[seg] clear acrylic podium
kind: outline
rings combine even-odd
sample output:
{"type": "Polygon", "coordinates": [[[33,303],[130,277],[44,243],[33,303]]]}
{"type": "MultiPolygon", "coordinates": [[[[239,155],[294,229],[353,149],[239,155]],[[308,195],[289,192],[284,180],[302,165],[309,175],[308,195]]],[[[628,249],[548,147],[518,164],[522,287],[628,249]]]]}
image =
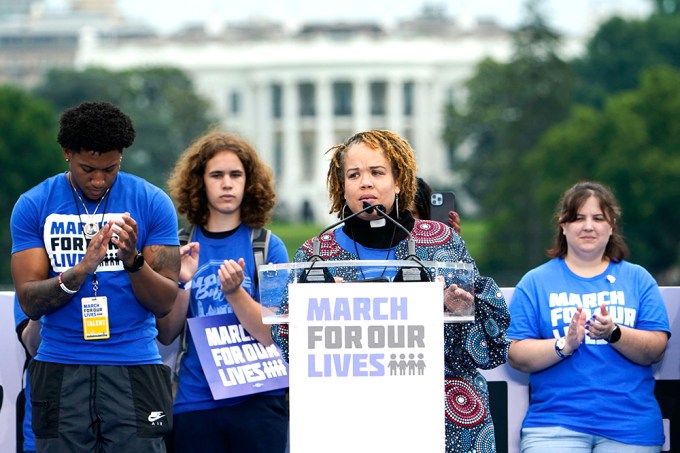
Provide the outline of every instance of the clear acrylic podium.
{"type": "MultiPolygon", "coordinates": [[[[284,324],[288,322],[288,314],[281,311],[281,302],[287,297],[288,285],[312,283],[323,283],[330,276],[334,276],[342,267],[366,269],[368,275],[371,268],[379,269],[381,275],[391,276],[400,275],[403,282],[424,281],[425,276],[434,282],[443,280],[447,286],[453,284],[473,294],[473,264],[461,262],[414,261],[410,260],[349,260],[347,261],[316,261],[263,265],[258,267],[259,289],[264,324],[284,324]],[[299,283],[302,279],[306,283],[299,283]]],[[[453,311],[446,310],[442,305],[442,322],[474,322],[474,302],[453,311]]],[[[332,284],[349,283],[345,281],[341,283],[327,283],[332,284]]]]}
{"type": "Polygon", "coordinates": [[[468,263],[420,262],[408,260],[319,261],[258,266],[258,275],[264,322],[268,324],[287,324],[279,329],[288,344],[290,399],[290,449],[292,453],[314,451],[345,453],[349,451],[416,451],[443,452],[445,448],[444,345],[445,323],[474,322],[474,302],[463,304],[454,311],[444,310],[444,287],[453,284],[473,294],[473,265],[468,263]],[[337,281],[337,275],[367,277],[363,279],[337,281]],[[281,309],[282,301],[287,301],[286,310],[281,309]]]}

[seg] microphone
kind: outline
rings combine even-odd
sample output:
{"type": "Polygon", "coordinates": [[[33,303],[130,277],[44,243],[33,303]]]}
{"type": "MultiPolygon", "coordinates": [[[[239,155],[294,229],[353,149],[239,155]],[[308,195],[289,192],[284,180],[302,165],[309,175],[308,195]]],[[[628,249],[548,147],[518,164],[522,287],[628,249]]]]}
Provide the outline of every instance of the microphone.
{"type": "MultiPolygon", "coordinates": [[[[327,227],[314,237],[312,239],[312,255],[307,261],[314,263],[318,261],[323,261],[323,259],[320,255],[320,242],[319,237],[328,231],[342,224],[349,219],[357,216],[364,212],[372,213],[378,207],[382,207],[383,211],[385,206],[379,205],[372,205],[365,201],[364,200],[362,209],[354,213],[327,227]]],[[[298,280],[299,283],[317,282],[322,283],[330,283],[334,282],[334,279],[327,268],[314,268],[314,264],[308,269],[303,271],[298,280]]]]}
{"type": "Polygon", "coordinates": [[[404,267],[399,269],[393,281],[397,282],[418,281],[431,282],[432,280],[431,276],[415,253],[415,239],[409,230],[388,215],[384,206],[380,204],[373,205],[380,216],[387,220],[407,234],[408,255],[405,259],[415,261],[420,267],[404,267]]]}
{"type": "MultiPolygon", "coordinates": [[[[322,260],[320,253],[320,242],[319,237],[328,231],[342,224],[348,220],[357,216],[364,212],[371,214],[376,210],[384,212],[385,208],[382,204],[371,205],[371,204],[363,200],[363,207],[361,210],[357,211],[324,229],[312,239],[313,253],[309,261],[322,260]]],[[[400,224],[399,226],[403,228],[400,224]]]]}
{"type": "Polygon", "coordinates": [[[379,213],[385,211],[385,206],[381,204],[378,204],[372,205],[366,201],[363,201],[363,210],[369,214],[373,214],[373,213],[376,209],[379,213]]]}
{"type": "Polygon", "coordinates": [[[388,220],[394,225],[399,228],[407,234],[408,240],[408,254],[407,259],[414,258],[418,259],[415,255],[415,240],[412,235],[411,232],[398,222],[393,219],[387,214],[384,206],[379,204],[377,205],[373,205],[380,216],[388,220]]]}

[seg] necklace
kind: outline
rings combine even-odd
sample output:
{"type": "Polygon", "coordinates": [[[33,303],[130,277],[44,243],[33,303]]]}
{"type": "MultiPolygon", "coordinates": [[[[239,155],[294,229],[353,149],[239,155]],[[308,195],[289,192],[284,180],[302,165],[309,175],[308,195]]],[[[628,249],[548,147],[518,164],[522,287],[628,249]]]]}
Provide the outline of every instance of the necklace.
{"type": "Polygon", "coordinates": [[[100,206],[105,198],[108,200],[107,196],[110,189],[110,185],[106,190],[104,194],[100,197],[99,201],[92,214],[90,214],[84,201],[73,184],[69,172],[69,182],[71,186],[75,204],[78,212],[78,216],[86,239],[92,239],[99,230],[99,223],[103,223],[104,217],[106,210],[106,203],[101,215],[101,220],[98,224],[95,220],[95,216],[100,206]],[[84,208],[87,222],[83,222],[79,208],[76,200],[76,196],[84,208]]]}
{"type": "MultiPolygon", "coordinates": [[[[389,257],[396,232],[396,228],[393,224],[393,233],[387,248],[387,254],[385,260],[389,260],[389,257]]],[[[355,250],[358,260],[361,260],[356,240],[354,238],[354,234],[350,227],[350,229],[355,250]]],[[[386,265],[383,269],[379,277],[369,280],[381,281],[385,280],[384,274],[385,274],[387,267],[386,265]]],[[[362,276],[362,280],[366,280],[362,266],[359,266],[359,270],[362,276]]]]}

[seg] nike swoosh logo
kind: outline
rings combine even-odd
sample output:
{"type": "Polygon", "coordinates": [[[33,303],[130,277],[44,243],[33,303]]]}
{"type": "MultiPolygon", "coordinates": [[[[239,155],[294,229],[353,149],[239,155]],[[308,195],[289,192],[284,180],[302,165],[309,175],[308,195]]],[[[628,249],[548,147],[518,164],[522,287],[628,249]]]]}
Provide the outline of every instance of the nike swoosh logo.
{"type": "Polygon", "coordinates": [[[162,413],[151,413],[148,418],[149,423],[150,422],[154,422],[166,416],[162,413]]]}

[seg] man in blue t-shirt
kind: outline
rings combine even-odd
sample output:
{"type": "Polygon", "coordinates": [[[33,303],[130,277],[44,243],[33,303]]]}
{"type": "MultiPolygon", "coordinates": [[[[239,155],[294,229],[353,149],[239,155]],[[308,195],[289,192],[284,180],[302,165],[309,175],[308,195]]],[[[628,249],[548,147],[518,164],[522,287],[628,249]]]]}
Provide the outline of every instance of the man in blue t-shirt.
{"type": "Polygon", "coordinates": [[[29,366],[34,428],[37,452],[92,451],[161,452],[165,450],[163,437],[171,428],[171,395],[169,370],[163,364],[154,339],[157,333],[154,320],[169,313],[176,296],[179,262],[176,215],[171,200],[164,192],[140,178],[120,171],[124,150],[133,144],[136,133],[129,117],[112,104],[101,102],[85,102],[62,113],[57,140],[69,165],[68,171],[49,178],[23,194],[15,204],[11,219],[12,248],[11,269],[17,296],[22,309],[28,317],[41,323],[41,342],[34,359],[29,366]]]}
{"type": "MultiPolygon", "coordinates": [[[[185,215],[192,226],[188,243],[181,247],[180,290],[171,314],[158,321],[159,341],[169,345],[184,329],[187,318],[222,316],[233,332],[242,327],[248,336],[267,348],[273,345],[270,327],[263,324],[258,292],[256,262],[251,238],[269,219],[275,203],[272,173],[249,143],[235,135],[214,131],[202,136],[180,156],[168,185],[179,212],[185,215]]],[[[194,339],[185,332],[187,351],[182,357],[178,377],[179,383],[174,406],[174,444],[177,451],[249,453],[283,453],[286,448],[288,425],[288,406],[284,388],[264,392],[252,385],[249,392],[215,399],[201,365],[194,339]]],[[[289,260],[283,242],[273,234],[265,245],[266,263],[284,263],[289,260]]],[[[241,346],[231,337],[230,351],[241,346]]]]}

